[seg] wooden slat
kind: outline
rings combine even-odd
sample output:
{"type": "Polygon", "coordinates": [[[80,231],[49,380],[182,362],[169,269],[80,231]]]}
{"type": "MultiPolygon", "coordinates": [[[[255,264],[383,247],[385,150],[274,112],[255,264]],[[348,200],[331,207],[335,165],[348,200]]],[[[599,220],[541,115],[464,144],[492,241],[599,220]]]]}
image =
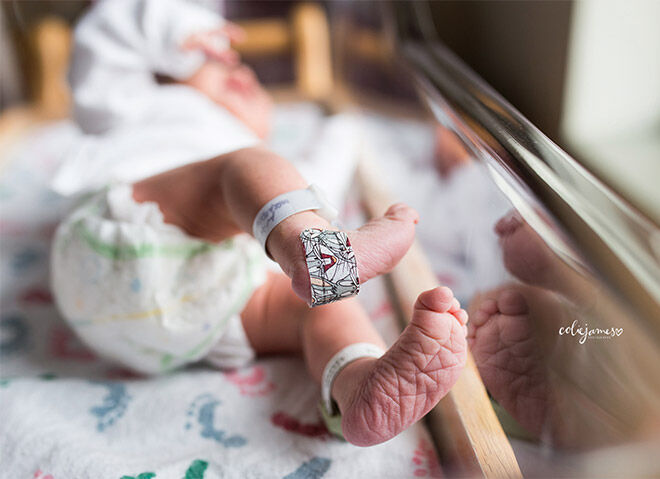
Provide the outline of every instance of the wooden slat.
{"type": "Polygon", "coordinates": [[[289,51],[292,47],[292,36],[289,22],[284,20],[276,19],[264,19],[260,20],[250,20],[235,22],[244,29],[246,33],[246,40],[233,46],[241,55],[265,55],[289,51]]]}
{"type": "Polygon", "coordinates": [[[296,58],[296,80],[299,91],[303,96],[312,100],[325,100],[331,95],[333,87],[332,64],[329,27],[325,13],[318,4],[308,3],[303,3],[296,6],[293,11],[291,20],[296,58]]]}
{"type": "Polygon", "coordinates": [[[34,53],[34,62],[31,68],[38,74],[33,78],[34,84],[34,100],[35,108],[45,117],[49,117],[54,119],[66,117],[69,113],[70,103],[70,96],[66,76],[71,48],[71,31],[67,24],[56,18],[45,18],[29,34],[29,40],[34,53]]]}
{"type": "MultiPolygon", "coordinates": [[[[471,354],[469,354],[466,366],[454,387],[427,416],[428,421],[442,458],[444,468],[459,476],[494,478],[520,478],[522,475],[510,444],[494,412],[471,354]]],[[[395,295],[406,321],[411,317],[416,298],[422,292],[439,285],[419,244],[415,242],[408,253],[389,275],[395,290],[395,295]]],[[[382,215],[393,201],[378,181],[378,171],[366,148],[358,172],[358,178],[363,195],[364,204],[371,216],[382,215]]]]}
{"type": "Polygon", "coordinates": [[[324,101],[331,95],[333,86],[332,63],[329,28],[325,12],[317,3],[301,3],[294,7],[289,21],[275,19],[271,20],[257,20],[237,22],[246,32],[246,40],[234,46],[241,55],[264,55],[291,51],[294,55],[296,78],[296,88],[303,98],[315,101],[324,101]]]}

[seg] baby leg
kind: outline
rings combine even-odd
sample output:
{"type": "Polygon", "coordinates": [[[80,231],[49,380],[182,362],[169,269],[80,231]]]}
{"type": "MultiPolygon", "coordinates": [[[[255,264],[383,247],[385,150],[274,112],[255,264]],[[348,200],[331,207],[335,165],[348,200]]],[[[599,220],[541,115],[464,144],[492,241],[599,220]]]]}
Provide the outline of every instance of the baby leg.
{"type": "MultiPolygon", "coordinates": [[[[342,414],[342,430],[345,438],[351,443],[362,446],[378,444],[395,436],[425,415],[452,387],[464,365],[466,357],[465,324],[468,318],[448,288],[437,288],[420,294],[410,324],[391,348],[379,359],[363,358],[350,363],[336,376],[331,393],[342,414]]],[[[355,298],[311,309],[291,291],[288,278],[273,274],[251,299],[241,315],[248,338],[258,354],[302,351],[311,376],[320,383],[324,368],[333,355],[348,345],[366,342],[385,348],[384,342],[355,298]]]]}
{"type": "MultiPolygon", "coordinates": [[[[252,223],[260,208],[278,195],[308,186],[295,167],[285,160],[263,148],[246,148],[210,160],[189,165],[146,179],[134,185],[134,196],[137,201],[154,201],[158,203],[167,221],[181,227],[193,236],[212,241],[217,241],[242,232],[252,233],[252,223]]],[[[348,234],[357,262],[359,277],[361,282],[389,271],[407,251],[414,237],[414,226],[418,218],[416,212],[407,206],[399,204],[391,207],[383,216],[348,234]]],[[[299,235],[306,228],[330,229],[328,222],[311,210],[290,216],[273,229],[266,244],[267,249],[291,280],[293,290],[309,304],[311,298],[309,275],[299,235]]]]}

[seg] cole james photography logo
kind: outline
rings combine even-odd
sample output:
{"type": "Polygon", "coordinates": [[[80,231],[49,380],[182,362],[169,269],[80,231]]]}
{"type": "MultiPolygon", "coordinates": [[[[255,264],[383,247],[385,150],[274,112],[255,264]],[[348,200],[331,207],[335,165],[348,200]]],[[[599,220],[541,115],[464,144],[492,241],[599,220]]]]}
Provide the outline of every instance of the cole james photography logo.
{"type": "Polygon", "coordinates": [[[586,323],[582,326],[578,325],[578,321],[576,319],[570,326],[560,327],[558,332],[560,336],[567,335],[580,338],[578,340],[579,344],[584,344],[589,339],[610,339],[621,336],[624,332],[623,328],[609,328],[605,329],[597,328],[589,328],[586,323]]]}

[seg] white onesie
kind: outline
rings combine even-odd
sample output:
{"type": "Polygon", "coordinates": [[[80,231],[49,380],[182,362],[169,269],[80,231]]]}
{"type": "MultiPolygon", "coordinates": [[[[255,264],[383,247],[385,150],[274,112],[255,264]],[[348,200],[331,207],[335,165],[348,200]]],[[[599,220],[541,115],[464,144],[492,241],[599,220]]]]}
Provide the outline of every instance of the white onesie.
{"type": "Polygon", "coordinates": [[[206,159],[259,143],[258,138],[240,121],[229,112],[193,88],[179,84],[161,85],[157,83],[154,74],[162,74],[177,79],[189,78],[205,61],[201,52],[181,51],[180,46],[189,35],[220,27],[225,21],[214,12],[188,0],[102,0],[80,21],[75,30],[73,55],[69,78],[73,95],[73,109],[76,122],[85,134],[68,152],[52,183],[53,190],[65,195],[96,191],[110,184],[120,182],[130,183],[185,164],[206,159]]]}
{"type": "Polygon", "coordinates": [[[129,184],[169,169],[257,144],[258,140],[238,119],[197,91],[183,85],[159,85],[154,78],[154,72],[181,79],[192,74],[205,59],[199,53],[181,52],[179,46],[191,33],[204,32],[222,25],[223,21],[217,14],[187,0],[106,0],[96,4],[76,28],[70,81],[72,85],[75,117],[84,133],[68,152],[52,183],[53,190],[65,195],[91,194],[58,228],[53,245],[51,275],[52,288],[59,309],[81,338],[100,355],[143,373],[161,373],[207,356],[221,367],[237,367],[253,356],[238,315],[254,291],[265,279],[265,257],[257,242],[246,234],[213,245],[188,236],[175,226],[165,224],[156,203],[135,203],[129,184]]]}

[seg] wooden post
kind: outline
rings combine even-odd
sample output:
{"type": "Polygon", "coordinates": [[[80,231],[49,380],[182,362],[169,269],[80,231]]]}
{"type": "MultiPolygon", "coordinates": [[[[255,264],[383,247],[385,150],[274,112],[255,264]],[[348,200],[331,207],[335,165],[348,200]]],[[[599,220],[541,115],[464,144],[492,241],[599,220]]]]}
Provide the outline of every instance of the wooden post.
{"type": "Polygon", "coordinates": [[[292,14],[292,25],[295,51],[296,55],[296,78],[298,90],[306,97],[312,100],[326,100],[333,90],[332,63],[329,28],[325,13],[320,5],[308,3],[302,3],[295,7],[292,14]]]}
{"type": "Polygon", "coordinates": [[[70,105],[70,96],[66,76],[71,48],[71,31],[65,22],[56,18],[49,18],[40,22],[29,35],[31,45],[34,51],[34,62],[32,67],[37,73],[33,76],[34,86],[34,98],[37,110],[45,118],[60,118],[68,116],[70,105]]]}

